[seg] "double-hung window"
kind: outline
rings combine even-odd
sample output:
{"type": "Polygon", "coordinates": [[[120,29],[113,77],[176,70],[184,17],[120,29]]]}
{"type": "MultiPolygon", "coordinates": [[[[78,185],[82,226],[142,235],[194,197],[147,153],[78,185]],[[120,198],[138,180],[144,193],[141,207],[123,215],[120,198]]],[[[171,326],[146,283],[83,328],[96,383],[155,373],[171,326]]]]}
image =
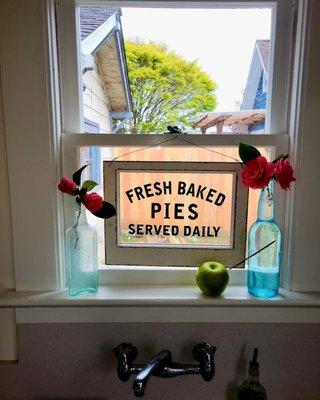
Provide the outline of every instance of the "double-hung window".
{"type": "MultiPolygon", "coordinates": [[[[69,176],[81,165],[91,160],[87,175],[97,180],[99,192],[116,203],[118,215],[113,221],[89,220],[97,227],[99,235],[98,249],[101,274],[120,275],[126,282],[126,272],[134,269],[150,276],[150,282],[168,282],[168,276],[185,276],[181,282],[191,282],[197,263],[214,256],[230,265],[245,255],[246,231],[256,217],[258,192],[250,189],[249,196],[241,189],[237,151],[238,142],[242,141],[256,146],[269,158],[289,151],[289,133],[288,116],[293,48],[294,8],[291,1],[255,2],[170,2],[134,1],[133,2],[61,2],[57,3],[59,64],[62,128],[63,174],[69,176]],[[208,94],[203,91],[195,100],[203,104],[203,110],[192,108],[190,101],[180,113],[165,113],[168,107],[180,107],[169,95],[164,103],[160,79],[146,79],[146,73],[159,74],[156,63],[148,69],[140,61],[141,77],[137,76],[137,57],[144,57],[149,62],[147,51],[154,51],[154,58],[162,47],[173,63],[180,56],[185,58],[189,69],[194,62],[214,84],[210,89],[214,99],[210,106],[202,99],[208,94]],[[156,202],[137,192],[142,186],[151,197],[157,194],[157,185],[169,182],[177,186],[182,182],[200,187],[215,190],[224,189],[230,202],[220,207],[203,209],[195,231],[187,207],[203,207],[185,196],[180,201],[163,191],[156,202]],[[175,125],[181,123],[179,129],[187,134],[164,134],[166,124],[175,125]],[[209,240],[208,235],[214,236],[214,229],[221,229],[221,236],[209,240]],[[149,96],[162,105],[157,109],[151,101],[144,101],[149,96]],[[155,123],[152,117],[157,110],[162,115],[155,123]],[[99,135],[89,127],[99,126],[99,135]],[[178,203],[178,209],[171,208],[174,201],[178,203]],[[178,220],[169,221],[172,215],[178,216],[178,220]]],[[[275,191],[276,203],[276,218],[284,233],[288,228],[285,194],[275,191]]],[[[231,278],[234,283],[244,282],[244,269],[233,270],[231,278]]],[[[284,251],[282,276],[283,284],[288,286],[287,259],[284,251]]],[[[71,223],[70,203],[65,206],[65,225],[71,223]]],[[[191,98],[196,89],[190,84],[191,98]]],[[[173,86],[177,77],[171,76],[173,86]]],[[[184,69],[179,79],[183,79],[184,69]]]]}
{"type": "MultiPolygon", "coordinates": [[[[266,313],[259,312],[266,304],[242,297],[245,291],[231,286],[223,299],[202,299],[194,286],[197,258],[204,251],[228,264],[245,252],[246,231],[256,216],[257,192],[249,190],[248,201],[238,178],[237,148],[239,140],[257,146],[262,154],[272,158],[274,154],[289,152],[297,178],[290,192],[275,192],[276,218],[283,232],[282,286],[293,291],[320,291],[318,254],[319,222],[318,156],[319,142],[319,6],[317,0],[291,1],[156,1],[48,1],[38,2],[1,2],[1,98],[4,120],[0,127],[5,138],[2,155],[8,167],[8,178],[4,167],[3,190],[7,195],[1,205],[6,248],[0,268],[2,288],[15,289],[1,294],[1,307],[28,307],[17,312],[18,322],[66,322],[66,314],[74,322],[77,314],[73,306],[101,304],[110,306],[109,313],[101,309],[101,319],[90,309],[89,321],[164,321],[190,321],[190,305],[193,322],[226,321],[269,321],[271,308],[276,322],[316,322],[318,316],[316,295],[282,292],[285,297],[268,304],[266,313]],[[56,291],[65,288],[65,228],[71,224],[73,200],[59,193],[57,185],[62,175],[69,176],[83,163],[88,163],[87,174],[99,184],[96,189],[117,206],[118,215],[103,226],[102,220],[92,219],[99,232],[100,284],[133,284],[130,288],[102,288],[94,298],[72,299],[56,291]],[[172,103],[172,87],[165,91],[161,85],[151,86],[150,97],[162,91],[167,100],[159,110],[169,112],[169,116],[151,125],[150,107],[139,112],[149,117],[137,118],[137,93],[146,96],[134,83],[133,57],[138,46],[170,54],[170,65],[181,57],[193,72],[196,64],[209,78],[213,98],[204,93],[189,105],[181,107],[194,91],[188,89],[182,102],[172,103]],[[134,284],[159,284],[194,285],[190,287],[162,287],[156,290],[134,284]],[[168,126],[176,125],[186,134],[164,134],[168,126]],[[167,181],[180,193],[174,200],[167,181]],[[118,312],[123,300],[130,305],[122,314],[118,312]],[[225,305],[231,305],[229,316],[225,317],[225,305]],[[141,314],[141,305],[145,300],[148,305],[141,314]],[[61,307],[73,305],[62,314],[61,307]],[[201,223],[194,225],[198,213],[201,223]],[[43,295],[29,291],[50,292],[43,295]]],[[[245,284],[245,268],[236,268],[230,271],[231,284],[245,284]]],[[[2,314],[14,331],[14,314],[6,311],[2,314]]],[[[187,74],[177,67],[175,76],[182,80],[187,74]]],[[[141,77],[153,77],[152,70],[141,77]]]]}
{"type": "MultiPolygon", "coordinates": [[[[243,141],[257,146],[266,156],[289,151],[296,169],[297,181],[290,192],[275,193],[277,218],[282,230],[284,240],[282,274],[283,285],[294,290],[319,290],[319,282],[316,264],[316,239],[318,234],[317,189],[312,180],[318,170],[316,162],[317,136],[317,68],[316,47],[318,30],[313,11],[317,4],[312,1],[283,1],[161,2],[68,1],[58,2],[49,0],[42,4],[44,13],[30,13],[15,26],[15,14],[8,6],[4,11],[3,30],[11,33],[11,42],[3,40],[1,52],[1,80],[5,114],[6,142],[10,191],[14,265],[14,275],[9,286],[21,290],[51,290],[64,287],[65,268],[64,251],[65,227],[70,225],[72,204],[57,192],[56,185],[62,175],[70,176],[83,162],[90,162],[89,175],[99,183],[98,189],[107,196],[115,195],[105,183],[102,171],[107,162],[115,169],[122,163],[150,163],[149,170],[139,168],[144,174],[152,172],[158,163],[187,165],[189,173],[196,164],[213,165],[199,173],[199,178],[217,163],[232,164],[237,156],[237,142],[243,141]],[[131,75],[133,45],[137,36],[145,37],[142,41],[166,45],[169,50],[191,63],[195,60],[213,81],[215,100],[206,107],[201,102],[197,112],[177,114],[178,106],[170,105],[173,114],[160,125],[150,126],[144,119],[135,132],[130,125],[135,117],[135,86],[131,75]],[[179,127],[186,135],[163,134],[167,125],[178,124],[181,116],[185,125],[179,127]],[[104,16],[97,25],[89,22],[88,7],[104,16]],[[20,39],[28,33],[28,47],[20,39]],[[12,48],[16,49],[16,57],[12,57],[12,48]],[[255,36],[248,43],[248,35],[255,36]]],[[[172,263],[172,257],[167,257],[164,262],[150,262],[150,256],[129,265],[116,256],[116,262],[107,259],[117,248],[133,255],[137,248],[143,257],[143,248],[168,251],[172,249],[172,238],[164,234],[159,249],[138,231],[138,237],[129,233],[129,225],[135,223],[135,234],[140,221],[133,221],[131,212],[124,215],[123,228],[117,219],[107,222],[118,223],[106,240],[103,226],[99,228],[99,248],[102,279],[108,271],[108,282],[119,282],[194,283],[195,267],[186,262],[172,263]],[[109,239],[114,242],[113,248],[104,248],[109,239]]],[[[179,252],[198,251],[198,246],[209,244],[194,234],[183,238],[178,237],[179,252]]],[[[229,231],[221,224],[202,222],[199,226],[211,226],[224,233],[220,245],[228,246],[238,239],[226,218],[229,231]]],[[[257,192],[249,191],[247,228],[254,219],[256,214],[257,192]]],[[[244,283],[243,268],[232,270],[231,282],[244,283]]],[[[132,173],[127,169],[117,173],[124,183],[132,173]]],[[[149,199],[139,199],[137,211],[141,212],[149,199]]],[[[141,186],[140,182],[129,187],[126,191],[141,186]]],[[[210,247],[216,238],[208,238],[210,247]]],[[[120,203],[117,218],[122,214],[120,203]]],[[[217,192],[226,194],[220,186],[217,192]]],[[[181,216],[179,205],[176,214],[181,216]]],[[[143,226],[150,225],[145,219],[143,226]]]]}

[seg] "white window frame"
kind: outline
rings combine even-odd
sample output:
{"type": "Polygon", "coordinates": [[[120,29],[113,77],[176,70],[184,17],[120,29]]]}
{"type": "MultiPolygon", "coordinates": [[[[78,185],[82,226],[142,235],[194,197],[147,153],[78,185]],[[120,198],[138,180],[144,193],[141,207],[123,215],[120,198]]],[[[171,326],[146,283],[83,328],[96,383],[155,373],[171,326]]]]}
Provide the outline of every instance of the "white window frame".
{"type": "MultiPolygon", "coordinates": [[[[63,153],[63,172],[67,175],[76,169],[78,146],[102,146],[141,145],[146,142],[158,141],[157,135],[98,135],[82,134],[79,101],[79,78],[73,68],[78,66],[78,54],[75,48],[76,19],[74,18],[75,2],[71,0],[60,2],[58,28],[60,39],[60,72],[61,80],[60,93],[62,100],[62,129],[60,125],[59,94],[56,50],[54,0],[48,0],[44,5],[44,16],[34,16],[45,20],[41,31],[38,23],[22,30],[21,34],[39,38],[44,44],[42,52],[40,43],[32,43],[38,51],[32,60],[22,41],[15,40],[16,58],[12,63],[12,43],[5,44],[2,49],[2,80],[5,116],[12,219],[15,283],[15,290],[56,290],[64,287],[64,226],[68,223],[62,214],[63,207],[62,196],[56,191],[56,185],[62,173],[60,154],[61,146],[63,153]],[[27,81],[33,82],[38,87],[41,77],[47,84],[32,93],[25,91],[14,97],[15,88],[27,81]],[[38,176],[38,184],[31,188],[26,184],[33,181],[38,176]],[[34,114],[34,103],[39,106],[34,114]]],[[[282,277],[283,287],[294,290],[320,290],[319,269],[317,265],[317,247],[314,243],[320,225],[317,201],[307,205],[303,203],[303,197],[318,199],[316,187],[309,184],[308,176],[319,176],[316,162],[319,145],[318,124],[319,118],[316,109],[319,98],[313,88],[318,85],[318,61],[316,51],[320,29],[311,13],[312,6],[317,7],[312,0],[307,0],[299,3],[293,74],[293,84],[291,88],[291,115],[288,126],[289,135],[248,135],[244,137],[229,135],[205,135],[193,136],[199,143],[207,146],[218,145],[237,145],[238,140],[246,139],[247,143],[263,146],[276,145],[279,152],[290,144],[291,155],[296,167],[298,180],[286,198],[287,206],[283,223],[285,247],[283,260],[284,264],[282,277]],[[307,57],[308,49],[313,51],[311,60],[307,57]],[[311,20],[313,29],[310,33],[311,20]]],[[[147,266],[132,270],[124,266],[108,269],[108,278],[101,269],[101,283],[174,283],[183,284],[194,283],[194,269],[183,272],[172,269],[170,274],[163,274],[165,267],[161,267],[152,274],[146,274],[147,266]]],[[[280,60],[285,60],[289,50],[285,51],[289,38],[282,24],[277,32],[282,39],[275,47],[283,50],[280,60]]],[[[271,126],[280,128],[273,133],[286,132],[284,121],[275,118],[271,126]]],[[[278,18],[286,12],[292,2],[280,0],[278,18]]],[[[242,271],[232,271],[232,283],[243,283],[242,271]]],[[[266,3],[246,1],[245,5],[258,6],[266,3]]],[[[233,6],[235,2],[220,2],[220,6],[233,6]]],[[[279,74],[286,67],[279,67],[279,74]]],[[[3,29],[11,30],[4,24],[3,29]]],[[[281,96],[274,101],[280,102],[281,96]]],[[[7,24],[14,23],[8,19],[7,24]]]]}
{"type": "MultiPolygon", "coordinates": [[[[288,135],[283,134],[287,131],[287,120],[282,116],[286,114],[286,107],[288,103],[289,75],[285,73],[290,69],[290,36],[293,14],[288,12],[288,8],[291,4],[291,0],[269,2],[261,1],[248,2],[234,1],[207,2],[157,1],[81,1],[73,2],[73,7],[60,1],[58,8],[58,28],[60,55],[60,75],[62,76],[60,89],[62,98],[69,102],[71,92],[73,97],[79,95],[74,104],[81,104],[82,92],[82,87],[79,83],[81,75],[80,66],[81,55],[79,49],[79,38],[70,50],[70,38],[75,39],[79,34],[79,28],[77,20],[77,5],[111,5],[145,7],[147,3],[151,7],[192,7],[199,8],[248,7],[267,6],[272,7],[272,32],[271,59],[274,73],[270,73],[269,87],[272,88],[268,97],[266,128],[270,135],[246,135],[242,137],[238,135],[192,135],[192,141],[203,146],[213,146],[219,144],[237,146],[239,140],[243,140],[248,143],[264,146],[271,143],[276,149],[277,154],[288,151],[288,135]],[[74,73],[74,65],[77,65],[77,74],[74,73]],[[275,111],[271,113],[271,102],[275,111]],[[282,40],[275,40],[277,36],[282,40]]],[[[79,150],[80,146],[138,146],[139,142],[143,147],[162,141],[162,135],[141,135],[137,136],[127,135],[79,135],[74,132],[82,132],[81,109],[75,118],[76,109],[69,105],[66,111],[62,113],[62,121],[63,133],[62,137],[63,159],[63,170],[65,175],[69,175],[78,168],[79,150]],[[72,108],[72,119],[68,116],[72,108]]],[[[126,279],[125,271],[134,268],[129,266],[114,266],[105,268],[101,265],[100,269],[101,281],[110,282],[110,273],[112,269],[118,283],[119,267],[123,273],[121,277],[123,283],[131,282],[126,279]]],[[[155,282],[162,283],[164,278],[163,265],[158,268],[143,266],[143,273],[135,280],[146,282],[145,271],[147,270],[150,277],[149,283],[155,282]]],[[[284,227],[284,213],[278,211],[284,209],[285,197],[282,193],[278,200],[277,219],[281,227],[284,227]]],[[[231,283],[245,283],[245,272],[242,268],[231,272],[231,283]]],[[[192,268],[192,276],[189,268],[185,268],[177,275],[185,274],[189,278],[182,279],[191,285],[194,281],[194,275],[197,268],[192,268]]],[[[71,212],[65,211],[67,226],[72,222],[71,212]]],[[[178,283],[172,273],[172,283],[178,283]]],[[[170,267],[174,273],[177,267],[170,267]]],[[[169,281],[166,275],[165,282],[169,281]]],[[[62,105],[66,102],[62,100],[62,105]]]]}

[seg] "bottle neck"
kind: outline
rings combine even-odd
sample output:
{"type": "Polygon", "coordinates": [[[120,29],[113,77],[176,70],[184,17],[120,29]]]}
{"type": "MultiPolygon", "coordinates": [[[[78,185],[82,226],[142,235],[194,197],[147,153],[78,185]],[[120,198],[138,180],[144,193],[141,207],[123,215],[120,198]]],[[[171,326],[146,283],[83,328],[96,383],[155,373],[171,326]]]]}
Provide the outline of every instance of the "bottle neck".
{"type": "Polygon", "coordinates": [[[252,382],[259,383],[259,375],[253,375],[249,373],[249,375],[248,380],[252,382]]]}
{"type": "Polygon", "coordinates": [[[259,382],[259,364],[255,361],[251,361],[249,365],[249,371],[248,369],[249,376],[249,380],[255,382],[259,382]]]}
{"type": "Polygon", "coordinates": [[[274,211],[273,190],[273,184],[271,181],[267,187],[261,190],[258,207],[258,219],[260,220],[264,220],[266,221],[275,219],[274,218],[274,211]]]}

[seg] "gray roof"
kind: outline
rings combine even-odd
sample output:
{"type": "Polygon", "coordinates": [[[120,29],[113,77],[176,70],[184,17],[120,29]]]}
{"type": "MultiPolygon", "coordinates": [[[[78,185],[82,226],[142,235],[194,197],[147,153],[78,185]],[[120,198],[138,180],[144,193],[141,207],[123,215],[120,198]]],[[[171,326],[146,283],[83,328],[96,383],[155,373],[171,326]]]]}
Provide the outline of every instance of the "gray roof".
{"type": "Polygon", "coordinates": [[[118,12],[119,13],[121,12],[119,7],[113,7],[80,7],[80,24],[81,40],[85,39],[88,36],[107,20],[114,14],[118,12]]]}
{"type": "Polygon", "coordinates": [[[268,40],[257,40],[256,43],[257,47],[259,51],[263,66],[267,74],[269,73],[270,52],[270,41],[268,40]]]}

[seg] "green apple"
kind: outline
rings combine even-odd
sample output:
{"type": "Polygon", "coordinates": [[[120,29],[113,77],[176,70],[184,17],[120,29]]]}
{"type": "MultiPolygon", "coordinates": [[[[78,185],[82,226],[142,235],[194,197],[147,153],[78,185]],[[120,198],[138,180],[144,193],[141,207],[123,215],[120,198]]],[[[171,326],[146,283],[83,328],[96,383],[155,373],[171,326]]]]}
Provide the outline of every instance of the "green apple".
{"type": "Polygon", "coordinates": [[[208,261],[201,264],[198,269],[196,276],[196,280],[197,284],[200,289],[205,295],[213,297],[218,296],[224,291],[228,283],[229,279],[229,275],[227,270],[224,265],[219,262],[215,261],[208,261]]]}

